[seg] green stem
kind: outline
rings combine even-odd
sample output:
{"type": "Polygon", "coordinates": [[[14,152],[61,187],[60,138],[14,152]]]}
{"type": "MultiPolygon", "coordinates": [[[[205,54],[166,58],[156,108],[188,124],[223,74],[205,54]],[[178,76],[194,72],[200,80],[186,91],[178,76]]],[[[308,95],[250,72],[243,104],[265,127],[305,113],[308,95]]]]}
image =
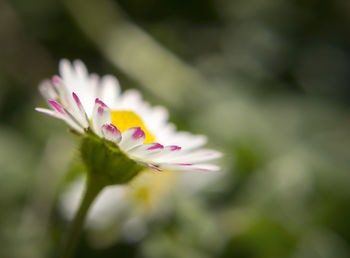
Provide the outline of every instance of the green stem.
{"type": "Polygon", "coordinates": [[[68,236],[62,250],[61,258],[71,258],[74,254],[74,252],[78,243],[79,239],[84,223],[87,213],[93,202],[97,196],[100,192],[105,186],[102,182],[98,180],[94,180],[88,176],[86,184],[86,187],[84,195],[79,208],[72,222],[71,227],[68,233],[68,236]]]}

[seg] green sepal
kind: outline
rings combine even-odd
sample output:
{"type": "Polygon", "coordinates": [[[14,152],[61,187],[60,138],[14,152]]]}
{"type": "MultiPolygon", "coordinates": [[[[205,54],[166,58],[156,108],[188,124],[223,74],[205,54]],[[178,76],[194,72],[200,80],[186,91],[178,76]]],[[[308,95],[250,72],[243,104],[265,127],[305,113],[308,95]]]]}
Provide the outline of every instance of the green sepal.
{"type": "Polygon", "coordinates": [[[145,167],[131,159],[115,144],[109,141],[105,140],[90,132],[85,134],[82,140],[81,149],[80,149],[83,162],[84,162],[91,180],[99,180],[105,185],[123,184],[127,183],[135,177],[135,176],[145,167]]]}

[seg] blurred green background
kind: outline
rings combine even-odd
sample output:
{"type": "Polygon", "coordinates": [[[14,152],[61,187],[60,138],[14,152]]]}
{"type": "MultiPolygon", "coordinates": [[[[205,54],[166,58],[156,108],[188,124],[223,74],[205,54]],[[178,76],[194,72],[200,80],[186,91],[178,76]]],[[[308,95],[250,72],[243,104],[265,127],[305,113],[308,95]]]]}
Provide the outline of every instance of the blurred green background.
{"type": "MultiPolygon", "coordinates": [[[[33,107],[45,105],[36,88],[40,81],[57,73],[58,62],[61,58],[82,59],[90,71],[102,74],[111,73],[118,77],[123,89],[134,88],[141,90],[148,102],[168,106],[173,121],[179,128],[209,135],[209,147],[221,150],[226,155],[219,162],[223,169],[216,178],[193,192],[174,191],[171,211],[162,219],[145,219],[148,226],[147,233],[137,240],[131,241],[113,234],[107,237],[106,232],[84,232],[76,257],[214,258],[335,258],[350,257],[350,111],[350,1],[338,0],[264,0],[165,0],[64,0],[5,0],[0,3],[0,257],[8,258],[15,257],[54,257],[68,224],[59,207],[60,197],[67,181],[66,173],[79,163],[76,154],[76,138],[68,133],[65,124],[35,112],[33,107]],[[113,238],[107,244],[103,241],[108,238],[113,238]]],[[[123,222],[116,218],[116,233],[123,222]]]]}

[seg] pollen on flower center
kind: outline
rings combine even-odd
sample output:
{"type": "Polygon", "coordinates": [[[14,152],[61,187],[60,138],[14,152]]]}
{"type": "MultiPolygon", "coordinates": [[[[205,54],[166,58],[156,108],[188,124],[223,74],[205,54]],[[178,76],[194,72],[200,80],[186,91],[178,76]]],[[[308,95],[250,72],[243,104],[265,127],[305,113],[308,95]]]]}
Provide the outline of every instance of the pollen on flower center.
{"type": "Polygon", "coordinates": [[[143,143],[151,143],[155,142],[155,138],[153,134],[152,133],[148,131],[141,118],[136,114],[132,111],[111,111],[111,122],[122,132],[132,127],[140,127],[144,132],[146,137],[145,138],[145,142],[143,143]]]}

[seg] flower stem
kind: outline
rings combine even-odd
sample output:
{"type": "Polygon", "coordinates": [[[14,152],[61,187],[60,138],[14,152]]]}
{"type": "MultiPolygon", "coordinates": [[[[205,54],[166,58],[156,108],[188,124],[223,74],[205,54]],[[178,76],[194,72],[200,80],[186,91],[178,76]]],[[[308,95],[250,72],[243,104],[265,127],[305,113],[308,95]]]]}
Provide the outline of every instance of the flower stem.
{"type": "Polygon", "coordinates": [[[97,180],[93,180],[89,175],[86,182],[86,188],[79,208],[75,215],[73,220],[65,242],[64,243],[61,255],[59,256],[62,258],[71,258],[74,254],[74,252],[79,241],[79,239],[84,223],[87,213],[93,202],[97,196],[100,192],[105,186],[102,181],[97,180]]]}

